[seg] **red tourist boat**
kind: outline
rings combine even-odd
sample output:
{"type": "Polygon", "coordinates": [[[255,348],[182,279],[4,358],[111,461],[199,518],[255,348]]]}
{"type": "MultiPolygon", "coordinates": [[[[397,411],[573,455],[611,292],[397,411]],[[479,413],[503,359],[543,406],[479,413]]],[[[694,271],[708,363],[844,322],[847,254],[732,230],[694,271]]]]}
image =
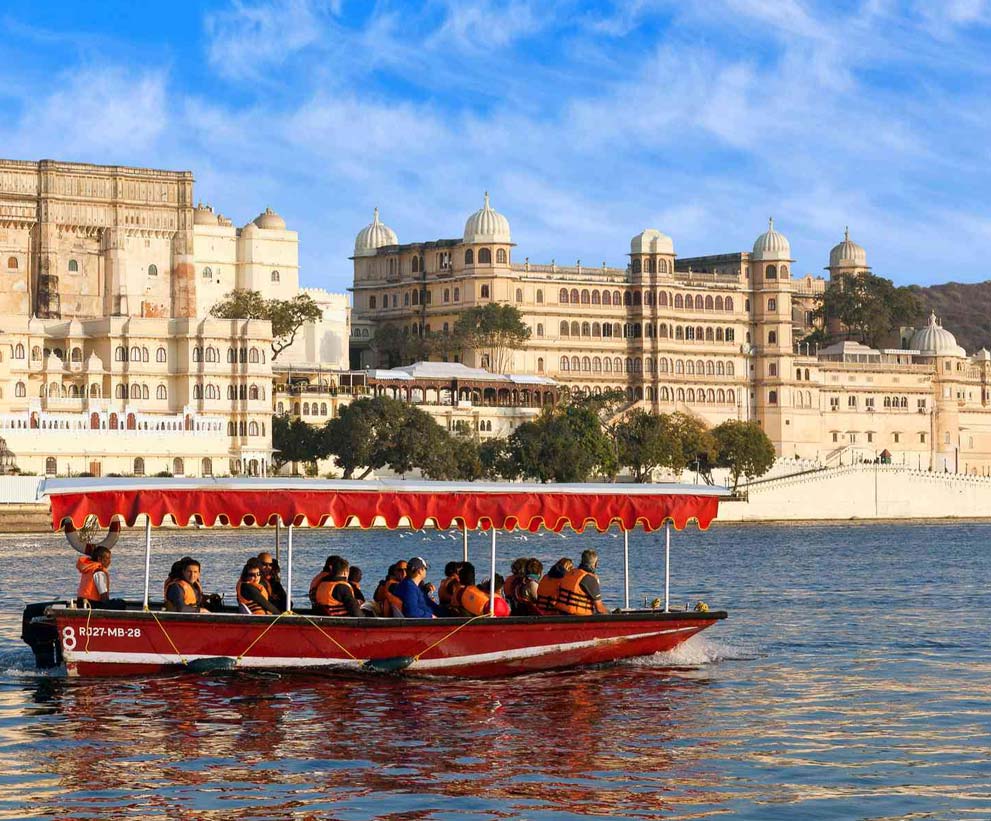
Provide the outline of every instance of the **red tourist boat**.
{"type": "Polygon", "coordinates": [[[421,482],[322,481],[271,479],[197,479],[91,480],[46,480],[42,493],[50,499],[54,530],[70,523],[79,528],[92,516],[104,527],[116,520],[132,527],[142,518],[146,537],[144,598],[118,610],[75,608],[71,602],[30,605],[25,613],[25,638],[35,651],[40,666],[64,662],[70,676],[125,676],[172,671],[244,668],[274,670],[402,670],[407,674],[483,678],[601,663],[667,651],[726,616],[722,611],[696,612],[670,609],[667,586],[671,523],[680,531],[693,519],[705,530],[715,517],[723,488],[669,485],[539,485],[421,482]],[[286,589],[293,591],[292,538],[296,526],[451,528],[470,530],[489,531],[492,568],[496,568],[497,530],[549,531],[620,528],[625,536],[638,525],[647,531],[666,529],[664,608],[649,610],[629,609],[628,538],[624,538],[626,578],[625,608],[616,613],[586,616],[534,616],[466,619],[336,618],[296,611],[279,615],[241,615],[234,607],[211,613],[164,613],[160,604],[149,600],[151,529],[167,519],[181,526],[286,526],[286,589]]]}

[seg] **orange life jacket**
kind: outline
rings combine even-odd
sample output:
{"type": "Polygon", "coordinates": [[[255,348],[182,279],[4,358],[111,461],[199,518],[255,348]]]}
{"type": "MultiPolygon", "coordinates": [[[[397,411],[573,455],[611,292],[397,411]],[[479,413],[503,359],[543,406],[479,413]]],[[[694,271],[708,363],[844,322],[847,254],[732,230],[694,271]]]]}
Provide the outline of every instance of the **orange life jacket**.
{"type": "Polygon", "coordinates": [[[595,611],[595,602],[580,586],[582,579],[591,574],[579,567],[567,572],[560,582],[556,606],[559,611],[572,615],[592,615],[595,611]]]}
{"type": "Polygon", "coordinates": [[[174,611],[174,607],[168,599],[168,592],[171,587],[178,585],[182,589],[183,595],[183,604],[189,606],[202,607],[203,594],[199,583],[191,584],[184,579],[177,578],[167,580],[165,588],[165,609],[169,611],[174,611]]]}
{"type": "Polygon", "coordinates": [[[514,574],[511,574],[505,579],[502,592],[507,601],[512,602],[515,598],[517,589],[522,578],[514,574]]]}
{"type": "Polygon", "coordinates": [[[345,579],[335,578],[327,578],[319,584],[316,591],[316,607],[326,616],[349,616],[350,614],[345,604],[333,596],[339,586],[344,586],[353,592],[353,588],[345,579]]]}
{"type": "Polygon", "coordinates": [[[268,594],[266,588],[260,582],[248,581],[239,581],[236,586],[236,592],[238,603],[244,606],[253,614],[263,614],[267,612],[264,607],[252,600],[245,598],[242,594],[242,586],[247,585],[254,587],[261,592],[264,599],[268,600],[268,594]]]}
{"type": "Polygon", "coordinates": [[[380,605],[380,612],[383,617],[391,617],[394,613],[401,614],[402,610],[402,601],[391,592],[392,587],[400,582],[397,580],[388,578],[379,583],[372,599],[380,605]]]}
{"type": "Polygon", "coordinates": [[[559,590],[563,579],[551,577],[549,574],[545,574],[539,581],[537,591],[537,606],[540,611],[544,613],[557,613],[557,603],[559,590]]]}
{"type": "Polygon", "coordinates": [[[107,576],[109,593],[109,571],[99,562],[84,554],[77,561],[77,569],[80,573],[80,579],[77,591],[77,597],[92,602],[101,602],[102,596],[93,580],[96,572],[105,572],[107,576]]]}
{"type": "Polygon", "coordinates": [[[474,585],[469,585],[459,589],[456,596],[455,603],[460,612],[466,615],[473,616],[478,616],[488,613],[490,598],[488,594],[484,592],[478,587],[474,585]]]}
{"type": "Polygon", "coordinates": [[[314,576],[309,585],[308,597],[313,604],[316,604],[316,591],[319,584],[329,578],[330,576],[329,572],[322,570],[314,576]]]}
{"type": "Polygon", "coordinates": [[[442,606],[450,608],[457,592],[457,589],[460,585],[460,581],[459,576],[455,573],[441,581],[438,590],[438,601],[442,606]]]}

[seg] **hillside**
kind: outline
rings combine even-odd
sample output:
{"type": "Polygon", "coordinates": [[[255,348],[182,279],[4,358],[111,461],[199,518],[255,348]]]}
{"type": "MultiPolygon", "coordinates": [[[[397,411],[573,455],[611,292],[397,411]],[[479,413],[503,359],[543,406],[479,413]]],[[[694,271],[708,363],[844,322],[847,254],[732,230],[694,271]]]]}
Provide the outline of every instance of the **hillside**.
{"type": "Polygon", "coordinates": [[[979,283],[967,284],[952,282],[927,287],[913,286],[912,290],[917,294],[924,308],[923,317],[928,317],[930,310],[935,311],[945,328],[953,333],[957,341],[970,354],[983,347],[991,348],[991,280],[979,283]]]}

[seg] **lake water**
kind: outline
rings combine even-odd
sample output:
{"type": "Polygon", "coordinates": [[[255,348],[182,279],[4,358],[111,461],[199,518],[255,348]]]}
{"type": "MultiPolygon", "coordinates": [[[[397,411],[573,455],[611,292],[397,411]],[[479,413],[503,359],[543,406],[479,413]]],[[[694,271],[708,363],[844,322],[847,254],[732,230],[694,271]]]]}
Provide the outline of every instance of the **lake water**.
{"type": "MultiPolygon", "coordinates": [[[[538,819],[542,821],[594,815],[633,819],[699,818],[720,815],[760,819],[835,818],[991,818],[991,524],[774,527],[719,526],[673,534],[672,600],[679,603],[701,599],[731,615],[672,654],[613,666],[484,682],[454,682],[396,678],[247,675],[180,676],[139,680],[72,680],[34,672],[32,653],[18,640],[23,603],[75,591],[74,553],[59,536],[4,537],[0,653],[0,818],[127,818],[538,819]]],[[[427,534],[298,531],[295,575],[298,595],[328,553],[339,551],[364,568],[369,589],[394,558],[424,555],[435,581],[445,561],[460,558],[460,541],[427,534]]],[[[154,534],[154,579],[161,579],[173,559],[187,552],[204,560],[205,589],[228,592],[243,558],[271,545],[271,531],[220,534],[154,534]]],[[[610,535],[500,537],[501,556],[536,555],[547,563],[592,545],[602,554],[601,578],[611,604],[621,604],[623,541],[610,535]]],[[[631,535],[634,601],[662,593],[663,535],[631,535]]],[[[114,590],[139,596],[143,566],[142,535],[132,532],[114,550],[114,590]]],[[[475,535],[471,558],[485,568],[488,541],[475,535]]]]}

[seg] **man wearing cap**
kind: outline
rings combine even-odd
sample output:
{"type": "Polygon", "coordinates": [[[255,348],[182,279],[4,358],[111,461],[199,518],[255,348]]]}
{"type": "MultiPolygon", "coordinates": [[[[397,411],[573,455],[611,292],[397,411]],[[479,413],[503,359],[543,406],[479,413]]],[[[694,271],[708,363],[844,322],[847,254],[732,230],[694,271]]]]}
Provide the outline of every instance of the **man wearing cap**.
{"type": "Polygon", "coordinates": [[[426,578],[427,566],[426,561],[420,557],[413,557],[407,564],[406,577],[393,588],[393,592],[402,602],[402,608],[403,616],[407,618],[432,618],[438,615],[439,605],[430,599],[419,585],[426,578]]]}

